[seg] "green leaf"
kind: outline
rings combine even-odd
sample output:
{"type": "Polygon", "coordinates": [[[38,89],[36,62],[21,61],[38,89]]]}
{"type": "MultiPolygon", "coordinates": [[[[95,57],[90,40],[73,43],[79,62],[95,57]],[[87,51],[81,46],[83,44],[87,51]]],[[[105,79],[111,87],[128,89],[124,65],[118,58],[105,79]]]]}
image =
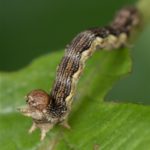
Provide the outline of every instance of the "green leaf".
{"type": "Polygon", "coordinates": [[[143,33],[142,31],[142,33],[134,45],[135,45],[132,49],[132,54],[131,54],[133,61],[132,73],[126,78],[117,82],[113,88],[109,93],[109,95],[104,99],[111,101],[113,100],[117,102],[118,101],[123,101],[127,102],[140,103],[150,105],[150,97],[149,93],[150,89],[149,79],[150,75],[150,51],[150,44],[149,40],[150,36],[150,25],[146,27],[145,28],[143,33]]]}
{"type": "Polygon", "coordinates": [[[98,51],[88,61],[83,74],[77,88],[77,91],[73,105],[72,111],[70,115],[69,122],[72,128],[70,131],[58,126],[51,130],[46,138],[43,142],[40,142],[39,131],[35,131],[32,135],[28,135],[27,131],[31,125],[31,119],[23,116],[18,112],[16,110],[18,106],[25,104],[24,97],[30,90],[37,88],[41,88],[47,91],[49,91],[52,86],[55,76],[56,68],[59,63],[64,51],[55,52],[41,57],[34,61],[33,61],[31,65],[17,72],[9,73],[0,73],[0,145],[2,150],[44,150],[48,149],[65,150],[75,149],[76,150],[90,150],[94,149],[107,150],[147,150],[150,146],[150,108],[147,106],[128,103],[123,103],[105,102],[104,98],[115,82],[128,74],[131,70],[132,65],[130,57],[130,53],[128,49],[122,49],[116,50],[110,52],[98,51]]]}

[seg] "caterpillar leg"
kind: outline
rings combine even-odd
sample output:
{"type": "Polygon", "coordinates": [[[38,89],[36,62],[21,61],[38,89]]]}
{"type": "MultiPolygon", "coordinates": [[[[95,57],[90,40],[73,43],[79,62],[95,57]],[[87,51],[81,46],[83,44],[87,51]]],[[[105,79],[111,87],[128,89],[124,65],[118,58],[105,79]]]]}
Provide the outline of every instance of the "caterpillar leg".
{"type": "Polygon", "coordinates": [[[45,137],[47,132],[51,129],[52,129],[55,123],[50,123],[52,122],[45,123],[42,121],[45,115],[42,111],[42,113],[39,111],[32,108],[28,106],[20,108],[17,109],[25,116],[26,116],[30,117],[36,121],[40,120],[43,122],[38,123],[33,121],[33,123],[31,127],[28,132],[31,133],[37,129],[38,127],[41,131],[41,139],[42,141],[45,137]]]}
{"type": "Polygon", "coordinates": [[[31,127],[28,132],[31,134],[34,130],[35,132],[35,129],[37,129],[37,127],[35,123],[33,121],[33,123],[31,127]]]}
{"type": "Polygon", "coordinates": [[[62,122],[59,124],[65,128],[70,129],[71,129],[71,127],[68,122],[68,120],[66,120],[62,122]]]}
{"type": "Polygon", "coordinates": [[[41,138],[40,139],[41,141],[44,140],[44,139],[46,135],[48,131],[49,133],[49,129],[50,130],[53,128],[54,124],[48,123],[43,123],[41,124],[36,124],[36,125],[41,131],[41,138]]]}
{"type": "Polygon", "coordinates": [[[20,111],[24,116],[31,117],[32,115],[32,113],[28,106],[23,106],[25,107],[17,108],[19,112],[20,111]]]}

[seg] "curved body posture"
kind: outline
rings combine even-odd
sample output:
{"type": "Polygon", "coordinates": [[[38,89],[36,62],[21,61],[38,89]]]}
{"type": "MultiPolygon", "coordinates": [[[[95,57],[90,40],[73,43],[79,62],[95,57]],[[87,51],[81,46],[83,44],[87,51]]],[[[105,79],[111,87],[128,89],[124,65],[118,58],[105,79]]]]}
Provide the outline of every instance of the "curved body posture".
{"type": "Polygon", "coordinates": [[[42,134],[41,135],[41,139],[45,139],[44,138],[46,134],[55,124],[59,123],[68,128],[67,119],[69,113],[71,109],[72,100],[75,93],[76,85],[83,70],[85,62],[96,50],[101,49],[110,50],[118,48],[126,44],[131,31],[139,24],[139,14],[136,8],[132,7],[125,7],[118,12],[113,22],[109,26],[101,28],[93,28],[80,33],[73,40],[66,49],[65,54],[60,63],[57,70],[56,77],[53,87],[49,95],[42,90],[33,90],[26,96],[27,100],[27,107],[19,109],[23,114],[27,116],[32,117],[33,121],[33,125],[29,131],[30,133],[37,128],[37,127],[41,129],[42,134]]]}

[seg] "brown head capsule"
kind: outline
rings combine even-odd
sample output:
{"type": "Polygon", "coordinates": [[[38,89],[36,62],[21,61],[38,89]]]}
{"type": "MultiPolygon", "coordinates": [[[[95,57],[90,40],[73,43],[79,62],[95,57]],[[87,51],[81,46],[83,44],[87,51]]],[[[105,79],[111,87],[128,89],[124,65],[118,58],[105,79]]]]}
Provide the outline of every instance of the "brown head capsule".
{"type": "Polygon", "coordinates": [[[126,44],[128,38],[130,34],[129,34],[135,26],[139,24],[139,17],[137,9],[132,7],[126,7],[117,13],[116,17],[112,23],[108,26],[103,28],[93,28],[86,31],[82,32],[75,37],[71,43],[67,48],[65,52],[65,56],[62,59],[57,70],[56,78],[52,88],[52,91],[48,94],[42,90],[34,90],[27,95],[26,98],[27,106],[19,109],[25,116],[30,116],[33,120],[33,124],[29,131],[31,133],[37,128],[41,128],[41,139],[45,139],[44,138],[46,134],[54,125],[58,123],[62,125],[67,128],[71,128],[67,123],[68,115],[71,109],[71,106],[76,87],[77,82],[84,68],[85,61],[98,49],[96,48],[110,50],[118,48],[126,44]]]}
{"type": "Polygon", "coordinates": [[[41,111],[42,111],[46,110],[49,103],[49,96],[45,91],[41,90],[37,89],[39,90],[35,90],[31,91],[28,95],[27,93],[26,100],[26,101],[28,105],[31,109],[35,109],[41,111]]]}
{"type": "Polygon", "coordinates": [[[22,110],[20,110],[25,116],[29,116],[33,118],[34,119],[40,120],[44,118],[41,117],[43,116],[42,113],[46,112],[47,108],[49,104],[49,95],[45,92],[42,90],[35,90],[31,91],[29,94],[28,93],[25,97],[27,103],[26,107],[20,109],[22,110]]]}

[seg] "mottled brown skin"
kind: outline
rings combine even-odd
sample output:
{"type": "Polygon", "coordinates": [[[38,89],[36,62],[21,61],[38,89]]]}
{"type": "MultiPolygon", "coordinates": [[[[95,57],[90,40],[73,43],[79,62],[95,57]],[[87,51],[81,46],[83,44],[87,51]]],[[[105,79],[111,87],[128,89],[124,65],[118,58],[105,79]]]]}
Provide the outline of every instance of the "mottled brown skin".
{"type": "Polygon", "coordinates": [[[82,52],[86,50],[90,47],[91,43],[94,39],[94,34],[91,33],[91,31],[86,31],[82,33],[81,33],[75,38],[71,44],[66,50],[66,51],[65,55],[61,61],[61,62],[57,71],[56,79],[54,85],[50,94],[51,102],[50,109],[52,114],[56,117],[60,117],[66,112],[68,107],[65,100],[67,96],[69,96],[71,90],[72,84],[72,77],[78,70],[80,64],[81,54],[82,52]]]}
{"type": "Polygon", "coordinates": [[[93,28],[86,31],[82,32],[76,36],[67,48],[66,47],[65,55],[62,59],[57,70],[56,78],[51,91],[50,94],[48,94],[42,90],[34,90],[27,95],[27,107],[19,110],[25,115],[32,117],[34,122],[29,132],[32,132],[36,127],[40,128],[42,132],[41,139],[43,139],[50,128],[51,129],[56,123],[60,123],[69,129],[69,125],[67,123],[67,118],[69,113],[71,109],[72,100],[75,93],[76,84],[83,70],[85,61],[98,49],[106,49],[111,50],[115,48],[118,48],[125,45],[130,34],[133,28],[139,24],[139,18],[140,20],[139,14],[136,8],[132,7],[125,7],[117,13],[115,18],[113,22],[109,26],[101,28],[93,28]]]}

